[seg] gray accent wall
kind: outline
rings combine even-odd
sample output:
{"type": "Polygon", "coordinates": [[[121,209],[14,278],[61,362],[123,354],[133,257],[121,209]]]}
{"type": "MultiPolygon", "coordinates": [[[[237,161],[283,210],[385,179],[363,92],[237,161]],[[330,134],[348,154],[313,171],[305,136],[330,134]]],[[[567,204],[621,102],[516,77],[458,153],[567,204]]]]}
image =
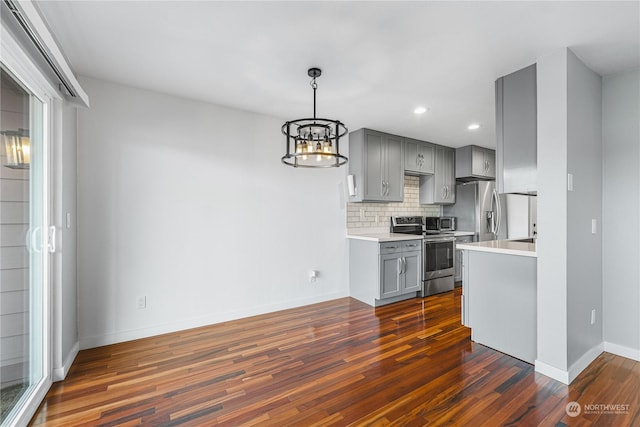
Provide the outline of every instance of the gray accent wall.
{"type": "Polygon", "coordinates": [[[591,350],[602,343],[602,140],[602,81],[600,76],[585,66],[572,51],[568,49],[567,60],[567,100],[567,172],[573,174],[573,191],[567,191],[567,278],[568,366],[570,367],[591,350]],[[592,234],[592,219],[596,220],[597,232],[592,234]],[[591,324],[591,310],[596,310],[595,323],[591,324]]]}
{"type": "Polygon", "coordinates": [[[567,104],[567,82],[566,75],[567,49],[562,49],[539,58],[537,62],[537,126],[538,142],[537,147],[538,169],[537,173],[538,191],[538,228],[537,251],[538,255],[537,272],[538,283],[537,306],[537,366],[539,361],[562,371],[568,370],[567,357],[567,191],[567,122],[566,118],[567,104]]]}
{"type": "Polygon", "coordinates": [[[602,210],[602,113],[601,78],[589,69],[568,49],[561,49],[543,56],[537,61],[538,105],[538,297],[538,352],[535,369],[553,374],[563,381],[570,382],[602,351],[602,234],[601,230],[602,210]],[[573,191],[568,191],[568,173],[573,174],[573,191]],[[591,223],[595,218],[598,231],[593,235],[591,223]],[[596,311],[595,323],[591,324],[592,309],[596,311]]]}
{"type": "Polygon", "coordinates": [[[605,349],[626,354],[631,357],[640,358],[640,174],[640,69],[616,75],[603,77],[603,144],[604,148],[603,169],[603,278],[604,290],[603,297],[605,349]]]}

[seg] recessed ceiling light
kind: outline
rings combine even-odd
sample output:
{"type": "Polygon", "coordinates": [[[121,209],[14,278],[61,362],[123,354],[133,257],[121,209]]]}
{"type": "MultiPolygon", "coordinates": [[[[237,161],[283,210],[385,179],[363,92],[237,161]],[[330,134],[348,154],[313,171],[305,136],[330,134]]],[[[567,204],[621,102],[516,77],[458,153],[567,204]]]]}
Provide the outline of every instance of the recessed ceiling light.
{"type": "Polygon", "coordinates": [[[414,114],[423,114],[427,112],[427,108],[422,106],[414,109],[414,114]]]}
{"type": "Polygon", "coordinates": [[[477,123],[473,123],[467,126],[468,130],[476,130],[480,128],[480,125],[477,123]]]}

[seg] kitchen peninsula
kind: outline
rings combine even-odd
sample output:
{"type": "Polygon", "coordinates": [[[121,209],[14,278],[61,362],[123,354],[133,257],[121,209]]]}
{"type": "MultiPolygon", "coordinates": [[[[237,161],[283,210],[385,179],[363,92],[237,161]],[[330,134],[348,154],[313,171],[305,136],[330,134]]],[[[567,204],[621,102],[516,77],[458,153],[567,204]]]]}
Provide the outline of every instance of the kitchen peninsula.
{"type": "Polygon", "coordinates": [[[530,243],[526,241],[506,240],[487,241],[457,245],[463,252],[463,279],[462,316],[464,325],[471,328],[471,337],[473,341],[495,349],[527,362],[533,364],[537,354],[536,328],[537,316],[536,312],[537,284],[537,256],[535,243],[530,243]]]}

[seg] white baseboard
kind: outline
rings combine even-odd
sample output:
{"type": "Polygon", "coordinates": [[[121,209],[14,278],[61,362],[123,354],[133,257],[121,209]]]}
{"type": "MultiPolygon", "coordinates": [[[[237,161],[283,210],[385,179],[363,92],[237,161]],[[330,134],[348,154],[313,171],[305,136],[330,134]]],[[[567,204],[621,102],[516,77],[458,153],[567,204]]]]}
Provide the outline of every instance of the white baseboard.
{"type": "Polygon", "coordinates": [[[568,385],[604,351],[604,347],[603,343],[600,343],[585,353],[574,363],[566,371],[555,367],[538,360],[535,361],[535,371],[563,383],[568,385]]]}
{"type": "Polygon", "coordinates": [[[69,370],[79,351],[80,346],[78,341],[76,342],[67,356],[62,366],[54,368],[53,373],[53,382],[64,380],[69,370]]]}
{"type": "Polygon", "coordinates": [[[604,351],[623,357],[631,359],[636,361],[640,361],[640,349],[636,349],[609,342],[604,342],[604,351]]]}
{"type": "Polygon", "coordinates": [[[136,329],[119,331],[114,333],[100,335],[80,337],[80,349],[86,349],[154,336],[194,328],[200,327],[257,315],[318,303],[349,296],[347,289],[343,292],[339,292],[284,302],[282,303],[272,304],[230,312],[218,313],[203,317],[174,322],[136,329]]]}
{"type": "Polygon", "coordinates": [[[569,384],[569,372],[555,367],[539,360],[535,360],[535,372],[537,372],[551,378],[563,383],[564,384],[569,384]]]}
{"type": "Polygon", "coordinates": [[[569,367],[569,384],[600,355],[604,350],[604,346],[602,342],[598,344],[589,350],[579,359],[569,367]]]}

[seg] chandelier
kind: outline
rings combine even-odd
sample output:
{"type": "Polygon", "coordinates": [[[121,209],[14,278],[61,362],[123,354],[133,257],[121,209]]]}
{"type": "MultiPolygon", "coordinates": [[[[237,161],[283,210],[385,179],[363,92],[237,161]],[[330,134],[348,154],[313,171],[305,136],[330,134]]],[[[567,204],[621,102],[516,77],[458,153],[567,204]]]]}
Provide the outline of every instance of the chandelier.
{"type": "Polygon", "coordinates": [[[286,153],[281,159],[283,163],[295,167],[318,168],[338,167],[347,163],[348,158],[340,153],[339,148],[340,139],[347,134],[348,130],[343,123],[338,120],[325,119],[316,117],[316,93],[317,87],[316,78],[321,75],[321,68],[310,68],[307,73],[312,79],[310,84],[313,90],[313,118],[307,118],[288,121],[282,126],[282,132],[286,137],[286,153]]]}
{"type": "Polygon", "coordinates": [[[5,166],[14,169],[29,169],[30,161],[30,142],[28,132],[26,129],[20,129],[17,131],[3,131],[1,132],[5,154],[7,159],[5,166]]]}

